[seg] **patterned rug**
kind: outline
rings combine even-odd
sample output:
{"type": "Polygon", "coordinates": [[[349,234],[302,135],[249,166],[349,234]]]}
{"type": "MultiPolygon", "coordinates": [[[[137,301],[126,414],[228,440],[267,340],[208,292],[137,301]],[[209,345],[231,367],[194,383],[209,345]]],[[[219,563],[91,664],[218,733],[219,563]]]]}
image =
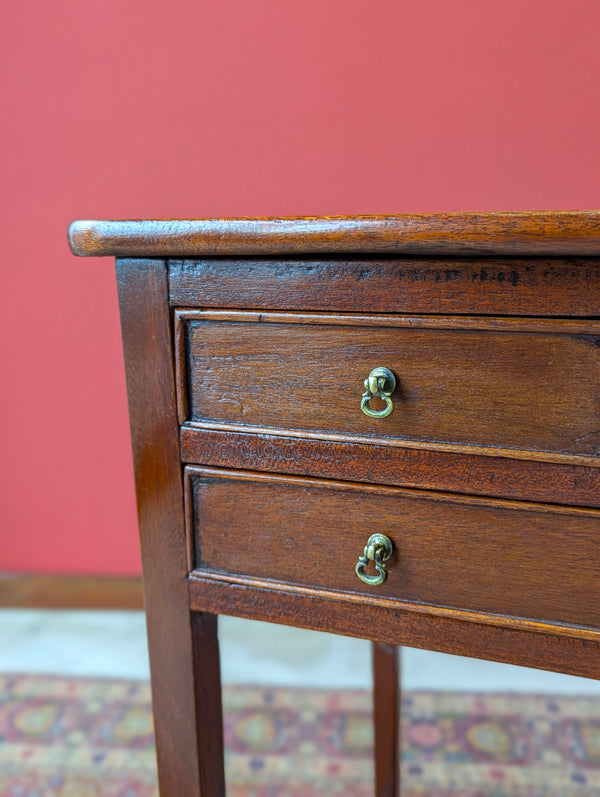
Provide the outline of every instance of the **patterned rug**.
{"type": "MultiPolygon", "coordinates": [[[[600,794],[600,698],[416,692],[406,694],[403,705],[403,797],[595,797],[600,794]]],[[[5,797],[157,797],[149,686],[146,682],[0,674],[0,796],[5,797]]],[[[231,687],[224,690],[228,795],[235,797],[308,797],[314,795],[372,796],[373,792],[371,701],[369,692],[231,687]]]]}

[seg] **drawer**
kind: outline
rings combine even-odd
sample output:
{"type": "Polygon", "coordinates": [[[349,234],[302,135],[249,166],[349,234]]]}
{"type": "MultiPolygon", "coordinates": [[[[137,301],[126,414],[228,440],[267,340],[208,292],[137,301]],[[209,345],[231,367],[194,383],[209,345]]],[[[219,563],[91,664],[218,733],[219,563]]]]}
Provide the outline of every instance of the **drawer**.
{"type": "MultiPolygon", "coordinates": [[[[181,420],[193,424],[210,424],[329,436],[353,437],[381,442],[402,441],[550,453],[557,455],[596,455],[600,442],[600,326],[597,322],[500,319],[370,316],[300,315],[282,313],[206,312],[189,310],[176,312],[179,347],[178,373],[181,420]],[[392,395],[393,411],[386,417],[370,418],[360,410],[365,378],[379,365],[390,369],[396,377],[396,389],[392,395]]],[[[373,401],[373,410],[384,406],[373,401]]]]}
{"type": "Polygon", "coordinates": [[[356,605],[356,595],[387,601],[401,601],[596,628],[600,627],[600,515],[598,511],[463,497],[394,488],[190,467],[186,469],[190,558],[191,568],[205,575],[226,573],[237,577],[350,594],[356,605]],[[361,582],[354,569],[370,534],[383,532],[394,544],[393,554],[387,565],[388,579],[377,587],[361,582]]]}

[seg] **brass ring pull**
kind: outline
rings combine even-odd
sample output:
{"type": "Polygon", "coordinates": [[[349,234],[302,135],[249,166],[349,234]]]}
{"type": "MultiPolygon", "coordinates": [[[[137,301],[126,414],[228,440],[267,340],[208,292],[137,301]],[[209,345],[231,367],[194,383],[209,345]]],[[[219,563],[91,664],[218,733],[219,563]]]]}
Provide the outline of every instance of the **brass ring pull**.
{"type": "Polygon", "coordinates": [[[377,367],[370,374],[368,378],[364,381],[365,393],[362,394],[361,409],[366,416],[373,418],[384,418],[392,413],[394,406],[391,396],[395,389],[396,385],[396,380],[394,374],[388,369],[384,367],[377,367]],[[370,408],[369,403],[374,396],[383,400],[386,406],[380,410],[374,410],[370,408]]]}
{"type": "Polygon", "coordinates": [[[381,585],[387,579],[387,569],[386,564],[392,555],[393,549],[393,545],[390,539],[386,535],[377,533],[370,536],[364,549],[363,555],[359,557],[358,561],[355,567],[355,571],[357,575],[363,582],[373,586],[381,585]],[[365,569],[368,565],[369,561],[373,561],[378,574],[371,575],[365,572],[365,569]]]}

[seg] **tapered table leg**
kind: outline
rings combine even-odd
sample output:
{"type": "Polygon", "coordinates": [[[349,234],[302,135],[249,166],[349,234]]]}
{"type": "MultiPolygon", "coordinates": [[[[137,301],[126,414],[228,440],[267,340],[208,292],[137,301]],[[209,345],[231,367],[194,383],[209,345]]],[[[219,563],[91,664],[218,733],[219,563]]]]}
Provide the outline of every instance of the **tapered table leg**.
{"type": "Polygon", "coordinates": [[[195,689],[195,710],[198,746],[200,793],[209,797],[224,797],[225,793],[222,698],[217,622],[217,616],[211,614],[194,612],[191,616],[192,623],[195,689]]]}
{"type": "Polygon", "coordinates": [[[400,791],[400,682],[399,649],[395,646],[372,642],[373,699],[374,713],[375,771],[375,797],[399,797],[400,791]]]}
{"type": "Polygon", "coordinates": [[[164,259],[118,259],[117,273],[129,403],[142,557],[159,787],[161,797],[224,797],[222,721],[217,626],[216,615],[190,611],[189,583],[186,577],[190,569],[186,540],[180,452],[167,267],[164,259]]]}

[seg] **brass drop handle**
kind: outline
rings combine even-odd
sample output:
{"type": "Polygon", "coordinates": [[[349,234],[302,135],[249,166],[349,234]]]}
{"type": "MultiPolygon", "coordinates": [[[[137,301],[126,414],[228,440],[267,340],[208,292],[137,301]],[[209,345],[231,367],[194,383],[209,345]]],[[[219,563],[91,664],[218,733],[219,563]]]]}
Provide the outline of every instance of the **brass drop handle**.
{"type": "Polygon", "coordinates": [[[366,416],[373,418],[384,418],[392,413],[394,406],[391,396],[396,387],[396,380],[394,374],[388,368],[382,367],[377,367],[370,373],[368,378],[364,381],[365,393],[362,394],[361,409],[366,416]],[[373,410],[369,405],[369,401],[375,396],[385,401],[386,406],[380,410],[373,410]]]}
{"type": "Polygon", "coordinates": [[[387,569],[386,564],[392,555],[393,549],[393,545],[390,539],[386,535],[377,533],[370,536],[364,549],[363,555],[359,557],[358,561],[355,567],[355,571],[358,577],[364,582],[370,585],[375,586],[382,584],[387,579],[387,569]],[[377,571],[377,575],[365,573],[365,569],[368,565],[369,561],[373,561],[377,571]]]}

